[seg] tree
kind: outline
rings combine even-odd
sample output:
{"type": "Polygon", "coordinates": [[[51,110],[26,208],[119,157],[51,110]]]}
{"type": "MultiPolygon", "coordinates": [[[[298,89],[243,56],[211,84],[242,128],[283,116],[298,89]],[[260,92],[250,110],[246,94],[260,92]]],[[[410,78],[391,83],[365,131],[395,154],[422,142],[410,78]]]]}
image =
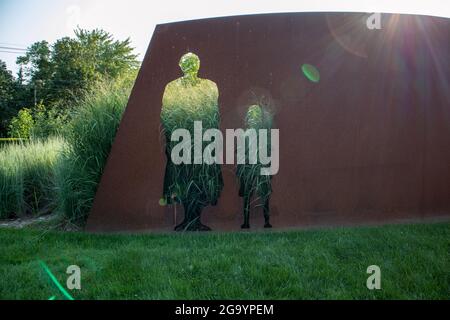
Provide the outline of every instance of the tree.
{"type": "Polygon", "coordinates": [[[16,88],[16,84],[11,72],[7,68],[5,62],[0,60],[0,136],[5,135],[7,128],[7,123],[11,117],[15,115],[17,112],[13,105],[16,88]]]}
{"type": "Polygon", "coordinates": [[[28,101],[24,105],[33,105],[37,102],[41,102],[50,107],[55,106],[59,107],[66,106],[81,92],[90,89],[98,81],[105,78],[116,79],[137,68],[138,63],[129,39],[122,41],[114,40],[111,34],[105,31],[96,29],[91,31],[76,29],[75,38],[65,37],[58,40],[51,46],[45,41],[37,42],[30,47],[25,56],[17,58],[17,62],[21,68],[22,77],[26,79],[28,101]]]}
{"type": "Polygon", "coordinates": [[[52,90],[49,81],[53,74],[54,64],[51,60],[51,49],[49,43],[46,41],[41,41],[33,44],[28,48],[26,54],[17,58],[16,62],[19,66],[18,80],[18,84],[20,87],[20,95],[17,103],[20,103],[20,107],[31,106],[42,100],[47,100],[46,98],[52,90]]]}
{"type": "Polygon", "coordinates": [[[42,41],[32,44],[27,50],[25,56],[18,57],[16,61],[19,66],[23,68],[20,72],[28,79],[33,81],[38,80],[46,80],[51,78],[53,71],[54,64],[51,60],[51,50],[47,41],[42,41]]]}

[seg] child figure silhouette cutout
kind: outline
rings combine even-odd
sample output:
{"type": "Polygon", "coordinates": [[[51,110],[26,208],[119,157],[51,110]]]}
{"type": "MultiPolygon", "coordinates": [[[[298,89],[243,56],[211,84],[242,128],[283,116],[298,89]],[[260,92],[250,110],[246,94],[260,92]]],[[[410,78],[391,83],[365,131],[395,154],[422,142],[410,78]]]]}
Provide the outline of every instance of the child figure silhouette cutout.
{"type": "MultiPolygon", "coordinates": [[[[237,164],[237,170],[236,172],[240,187],[239,192],[239,196],[244,198],[243,208],[244,222],[241,227],[242,229],[246,229],[250,228],[249,218],[251,198],[256,195],[258,200],[262,203],[265,221],[264,228],[272,228],[270,221],[270,210],[269,206],[270,196],[272,192],[271,181],[272,175],[261,175],[262,164],[258,162],[254,164],[249,163],[250,154],[249,141],[246,141],[246,164],[237,164]]],[[[246,129],[254,129],[258,132],[259,129],[267,129],[267,140],[268,144],[267,149],[270,150],[270,131],[272,127],[272,115],[266,110],[258,105],[253,105],[248,108],[246,119],[246,129]]],[[[259,153],[259,145],[258,141],[254,141],[258,147],[254,150],[259,153]]],[[[258,153],[255,158],[258,159],[258,153]]]]}

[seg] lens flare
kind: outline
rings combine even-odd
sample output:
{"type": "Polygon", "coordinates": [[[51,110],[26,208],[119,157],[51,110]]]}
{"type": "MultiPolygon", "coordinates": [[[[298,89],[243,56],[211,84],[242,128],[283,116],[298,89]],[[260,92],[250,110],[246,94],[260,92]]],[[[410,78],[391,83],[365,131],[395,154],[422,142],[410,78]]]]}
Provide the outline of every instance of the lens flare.
{"type": "Polygon", "coordinates": [[[320,81],[320,74],[316,67],[312,66],[314,65],[307,64],[303,64],[301,68],[303,72],[304,75],[311,81],[317,83],[320,81]]]}
{"type": "Polygon", "coordinates": [[[166,206],[167,204],[167,202],[165,198],[160,198],[159,201],[159,205],[162,206],[166,206]]]}
{"type": "MultiPolygon", "coordinates": [[[[39,262],[41,266],[50,278],[55,285],[65,297],[69,300],[74,300],[74,299],[64,288],[53,274],[48,267],[44,262],[40,260],[39,262]]],[[[50,298],[51,299],[53,296],[50,298]]]]}

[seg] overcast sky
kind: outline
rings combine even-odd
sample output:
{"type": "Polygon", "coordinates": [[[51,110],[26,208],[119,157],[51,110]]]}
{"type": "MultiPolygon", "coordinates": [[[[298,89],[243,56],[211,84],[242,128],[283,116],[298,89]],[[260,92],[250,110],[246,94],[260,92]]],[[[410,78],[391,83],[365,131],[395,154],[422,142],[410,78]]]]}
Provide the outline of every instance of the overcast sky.
{"type": "MultiPolygon", "coordinates": [[[[45,40],[52,42],[64,36],[73,36],[73,29],[77,26],[86,29],[101,28],[111,33],[120,40],[130,37],[133,45],[142,60],[156,24],[168,22],[210,17],[258,13],[282,12],[321,11],[342,11],[408,13],[450,17],[450,0],[337,0],[189,0],[165,0],[161,1],[145,0],[10,0],[0,0],[0,47],[0,51],[18,51],[6,49],[3,47],[20,48],[25,48],[36,41],[45,40]]],[[[19,53],[0,52],[0,60],[5,61],[10,69],[16,72],[15,61],[19,53]]]]}

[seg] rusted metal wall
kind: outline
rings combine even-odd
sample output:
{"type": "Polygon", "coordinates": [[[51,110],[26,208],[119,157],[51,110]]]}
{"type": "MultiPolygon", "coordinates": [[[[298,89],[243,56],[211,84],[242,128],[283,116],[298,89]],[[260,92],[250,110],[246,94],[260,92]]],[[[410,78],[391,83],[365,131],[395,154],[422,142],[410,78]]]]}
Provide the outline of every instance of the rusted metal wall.
{"type": "MultiPolygon", "coordinates": [[[[160,115],[162,94],[167,83],[181,76],[178,64],[179,57],[190,50],[201,58],[200,76],[216,82],[220,92],[221,129],[242,127],[245,110],[258,97],[264,96],[276,107],[275,127],[280,129],[280,171],[274,178],[271,207],[273,228],[387,222],[408,218],[416,219],[450,215],[450,134],[449,51],[450,27],[448,19],[423,16],[382,14],[382,30],[368,30],[365,21],[369,15],[354,13],[291,13],[229,17],[157,25],[118,132],[88,220],[87,231],[172,230],[174,207],[162,207],[157,203],[162,194],[165,161],[163,139],[160,135],[160,115]],[[321,73],[321,81],[313,84],[300,72],[302,63],[314,64],[321,73]]],[[[225,187],[218,205],[204,210],[203,221],[215,230],[239,229],[242,219],[242,200],[239,196],[233,165],[223,165],[225,187]]],[[[259,229],[263,224],[261,211],[253,210],[251,226],[259,229]]],[[[178,221],[182,220],[182,209],[178,207],[178,221]]]]}

